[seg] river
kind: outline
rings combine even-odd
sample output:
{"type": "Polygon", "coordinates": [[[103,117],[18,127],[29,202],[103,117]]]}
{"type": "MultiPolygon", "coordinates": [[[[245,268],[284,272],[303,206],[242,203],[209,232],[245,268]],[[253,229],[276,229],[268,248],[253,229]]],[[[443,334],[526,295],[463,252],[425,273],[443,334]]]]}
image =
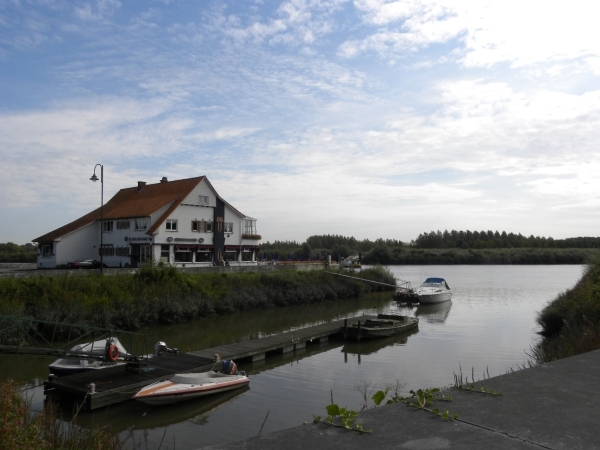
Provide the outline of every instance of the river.
{"type": "MultiPolygon", "coordinates": [[[[309,347],[305,353],[271,356],[264,361],[240,366],[249,374],[251,381],[249,388],[176,405],[153,407],[131,401],[80,416],[79,423],[110,423],[125,437],[132,431],[132,440],[146,442],[149,449],[163,448],[192,449],[257,435],[267,415],[262,434],[311,422],[313,414],[326,415],[324,408],[332,397],[337,404],[359,410],[364,402],[355,386],[368,385],[370,390],[382,388],[397,381],[404,385],[405,394],[412,389],[449,386],[455,373],[474,374],[476,379],[499,375],[526,366],[528,359],[527,352],[537,339],[535,318],[538,311],[560,293],[574,286],[582,274],[583,266],[389,266],[397,279],[410,281],[415,288],[428,276],[444,277],[453,291],[452,302],[408,308],[397,306],[389,292],[369,295],[361,298],[307,306],[280,308],[233,314],[175,326],[153,327],[147,331],[151,342],[163,340],[183,351],[193,350],[262,337],[349,316],[382,312],[415,315],[420,319],[419,330],[409,336],[357,343],[334,341],[309,347]]],[[[43,390],[39,385],[47,375],[47,365],[53,359],[1,356],[0,361],[0,377],[13,379],[33,387],[28,392],[35,410],[43,408],[43,390]]]]}

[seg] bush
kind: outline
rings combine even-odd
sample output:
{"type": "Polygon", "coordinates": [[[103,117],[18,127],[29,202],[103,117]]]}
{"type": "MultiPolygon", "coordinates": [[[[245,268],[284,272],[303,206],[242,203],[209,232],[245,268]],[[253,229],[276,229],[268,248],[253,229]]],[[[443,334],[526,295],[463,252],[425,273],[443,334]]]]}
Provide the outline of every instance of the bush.
{"type": "Polygon", "coordinates": [[[123,448],[123,443],[119,440],[118,435],[107,428],[91,428],[87,429],[78,427],[74,421],[65,425],[60,422],[57,408],[51,403],[46,404],[44,410],[36,415],[32,414],[27,400],[21,396],[17,384],[9,380],[2,380],[0,384],[0,409],[4,418],[0,443],[0,450],[11,450],[15,449],[32,450],[42,449],[71,450],[91,449],[98,450],[110,450],[123,448]]]}
{"type": "MultiPolygon", "coordinates": [[[[175,324],[215,314],[228,314],[235,311],[270,307],[314,303],[352,297],[387,287],[345,278],[334,277],[320,270],[301,272],[287,270],[267,273],[207,274],[184,274],[169,266],[160,264],[153,266],[146,266],[135,275],[32,278],[0,278],[0,309],[2,314],[22,316],[56,322],[134,331],[153,324],[175,324]]],[[[357,272],[357,276],[389,284],[396,284],[390,271],[380,266],[357,272]]],[[[52,333],[54,328],[40,325],[39,332],[45,335],[52,333]]],[[[59,333],[54,339],[67,338],[59,333]]]]}
{"type": "Polygon", "coordinates": [[[560,295],[546,306],[538,315],[537,322],[541,328],[540,334],[545,338],[533,349],[536,362],[546,362],[600,348],[600,259],[596,259],[589,264],[581,279],[574,288],[560,295]]]}

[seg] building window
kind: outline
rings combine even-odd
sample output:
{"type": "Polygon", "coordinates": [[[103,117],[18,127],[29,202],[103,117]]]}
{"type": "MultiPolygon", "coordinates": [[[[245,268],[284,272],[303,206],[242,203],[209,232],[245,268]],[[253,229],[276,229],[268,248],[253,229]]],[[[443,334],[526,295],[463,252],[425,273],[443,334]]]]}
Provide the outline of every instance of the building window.
{"type": "Polygon", "coordinates": [[[196,252],[195,261],[196,262],[212,262],[213,258],[213,252],[210,250],[200,250],[196,252]]]}
{"type": "Polygon", "coordinates": [[[135,221],[135,229],[138,230],[147,230],[148,226],[148,219],[146,218],[136,218],[135,221]]]}
{"type": "Polygon", "coordinates": [[[126,246],[122,247],[116,247],[116,256],[127,257],[131,256],[130,255],[130,250],[129,246],[126,246]]]}
{"type": "Polygon", "coordinates": [[[256,221],[250,220],[245,220],[244,223],[244,234],[255,235],[256,233],[256,221]]]}
{"type": "Polygon", "coordinates": [[[224,225],[224,232],[227,233],[233,233],[233,223],[227,222],[225,222],[224,225]]]}
{"type": "Polygon", "coordinates": [[[187,248],[176,247],[175,250],[174,258],[175,262],[181,262],[185,263],[192,262],[192,258],[193,254],[191,250],[187,248]]]}
{"type": "Polygon", "coordinates": [[[175,219],[167,219],[166,224],[166,230],[169,231],[177,231],[177,220],[175,219]]]}
{"type": "Polygon", "coordinates": [[[161,261],[165,262],[169,262],[170,252],[170,246],[168,245],[161,245],[161,261]]]}
{"type": "Polygon", "coordinates": [[[102,226],[103,232],[112,232],[113,230],[114,222],[112,221],[104,221],[102,226]]]}
{"type": "Polygon", "coordinates": [[[41,248],[41,257],[46,258],[48,258],[52,256],[52,245],[42,245],[41,248]]]}
{"type": "Polygon", "coordinates": [[[115,254],[115,249],[112,244],[105,244],[100,248],[99,249],[99,255],[108,256],[114,256],[115,254]]]}
{"type": "Polygon", "coordinates": [[[192,221],[191,228],[192,232],[212,232],[213,230],[213,225],[212,221],[207,222],[204,220],[200,221],[194,220],[196,221],[192,221]]]}
{"type": "Polygon", "coordinates": [[[130,227],[130,221],[128,220],[118,220],[116,223],[116,229],[120,230],[121,229],[129,229],[130,227]]]}
{"type": "Polygon", "coordinates": [[[233,250],[226,250],[224,259],[227,261],[232,262],[237,262],[238,260],[238,252],[233,250]]]}
{"type": "Polygon", "coordinates": [[[207,196],[200,195],[199,198],[199,204],[202,205],[208,205],[209,203],[209,197],[207,196]]]}

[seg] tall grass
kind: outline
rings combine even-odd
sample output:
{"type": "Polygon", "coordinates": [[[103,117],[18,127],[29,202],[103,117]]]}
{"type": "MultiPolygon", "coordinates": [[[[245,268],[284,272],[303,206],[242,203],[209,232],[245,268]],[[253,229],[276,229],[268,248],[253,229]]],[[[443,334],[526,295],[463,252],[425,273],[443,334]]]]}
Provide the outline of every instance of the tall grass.
{"type": "MultiPolygon", "coordinates": [[[[70,277],[0,278],[0,314],[24,316],[48,321],[126,330],[138,330],[149,325],[181,323],[197,318],[243,310],[248,310],[279,306],[308,304],[354,297],[382,288],[365,282],[333,276],[319,270],[302,272],[292,270],[264,273],[254,273],[184,274],[169,266],[161,265],[146,267],[134,275],[70,277]]],[[[395,285],[394,277],[387,269],[376,267],[357,272],[356,276],[395,285]]]]}
{"type": "Polygon", "coordinates": [[[545,338],[533,348],[533,356],[537,363],[542,363],[594,350],[600,349],[600,258],[596,258],[587,267],[581,279],[574,288],[560,295],[546,306],[538,315],[537,322],[541,328],[540,334],[545,338]]]}
{"type": "Polygon", "coordinates": [[[100,450],[112,450],[124,448],[124,443],[120,441],[117,433],[113,432],[108,428],[82,428],[77,426],[75,422],[65,423],[61,421],[56,407],[51,403],[46,404],[45,409],[38,414],[32,414],[28,400],[22,396],[16,384],[10,380],[0,380],[0,413],[3,417],[0,434],[0,450],[13,450],[17,449],[28,450],[48,449],[53,450],[85,450],[89,449],[100,450]]]}

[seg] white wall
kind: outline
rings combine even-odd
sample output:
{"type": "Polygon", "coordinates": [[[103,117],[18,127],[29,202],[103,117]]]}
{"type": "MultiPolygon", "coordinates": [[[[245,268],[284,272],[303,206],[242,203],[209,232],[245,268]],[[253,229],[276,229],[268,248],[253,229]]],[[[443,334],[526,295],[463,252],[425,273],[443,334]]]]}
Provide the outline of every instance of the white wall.
{"type": "Polygon", "coordinates": [[[62,237],[60,241],[54,241],[54,258],[43,258],[38,255],[38,267],[47,268],[52,268],[62,264],[66,264],[77,259],[90,258],[98,259],[97,247],[94,248],[99,240],[98,226],[95,222],[73,232],[67,235],[62,237]]]}

